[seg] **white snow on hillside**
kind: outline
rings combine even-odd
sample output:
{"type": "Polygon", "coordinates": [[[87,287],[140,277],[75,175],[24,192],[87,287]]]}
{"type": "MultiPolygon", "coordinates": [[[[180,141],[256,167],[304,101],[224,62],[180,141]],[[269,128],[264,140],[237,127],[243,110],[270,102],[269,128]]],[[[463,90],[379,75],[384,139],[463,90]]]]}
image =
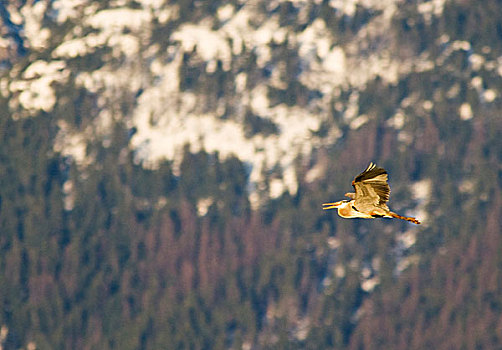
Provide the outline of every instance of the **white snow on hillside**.
{"type": "MultiPolygon", "coordinates": [[[[212,30],[210,22],[185,24],[172,34],[170,39],[174,46],[168,48],[173,59],[167,64],[155,59],[151,65],[151,71],[161,83],[147,87],[138,100],[138,106],[131,121],[138,130],[132,140],[132,145],[140,150],[138,154],[153,166],[157,159],[166,158],[178,161],[183,144],[189,143],[194,151],[202,147],[208,152],[217,151],[223,156],[233,154],[252,165],[251,181],[259,182],[263,167],[269,168],[280,165],[284,172],[282,177],[274,180],[270,190],[274,197],[286,190],[295,193],[297,182],[293,167],[293,161],[298,154],[307,154],[323,142],[312,135],[326,118],[326,114],[315,114],[299,107],[271,106],[266,85],[260,85],[250,92],[242,88],[246,78],[245,74],[239,76],[236,89],[241,95],[240,102],[255,113],[272,121],[279,127],[279,135],[258,135],[247,138],[241,124],[231,120],[221,120],[218,114],[201,114],[197,112],[197,97],[191,93],[180,93],[178,72],[183,52],[196,51],[200,59],[208,63],[206,69],[211,71],[215,61],[221,60],[224,70],[229,70],[234,55],[240,55],[243,45],[256,51],[258,66],[263,67],[271,61],[270,43],[281,43],[286,36],[286,28],[281,28],[276,15],[266,18],[257,14],[256,7],[246,3],[239,11],[227,4],[218,11],[218,17],[225,23],[217,30],[212,30]]],[[[397,64],[384,56],[371,58],[365,67],[355,52],[350,57],[342,46],[333,45],[334,40],[322,20],[317,20],[296,36],[290,33],[289,41],[299,46],[299,53],[308,68],[300,76],[300,80],[310,88],[320,90],[329,97],[337,86],[364,85],[367,80],[379,75],[395,81],[397,74],[397,64]]],[[[366,116],[355,117],[350,127],[358,128],[368,120],[366,116]]],[[[333,143],[341,134],[334,128],[327,137],[333,143]]],[[[281,87],[281,81],[273,74],[270,83],[281,87]]],[[[387,9],[380,22],[390,23],[387,9]]],[[[379,6],[380,2],[364,1],[365,6],[379,6]]],[[[390,7],[395,1],[386,1],[390,7]]],[[[340,5],[333,1],[333,7],[340,5]]]]}
{"type": "Polygon", "coordinates": [[[414,211],[415,215],[414,216],[418,218],[422,223],[422,224],[427,225],[428,216],[426,208],[429,203],[431,197],[432,189],[432,183],[431,179],[425,179],[415,182],[411,186],[412,194],[414,199],[418,204],[414,211]]]}
{"type": "Polygon", "coordinates": [[[200,25],[186,24],[181,27],[179,31],[175,32],[171,37],[171,40],[178,41],[181,45],[182,50],[186,52],[190,52],[195,49],[203,60],[210,63],[218,59],[222,61],[224,70],[229,70],[231,61],[231,50],[229,44],[219,32],[210,30],[210,29],[200,25]]]}
{"type": "MultiPolygon", "coordinates": [[[[267,101],[265,96],[260,94],[254,100],[256,109],[276,123],[281,131],[280,135],[246,137],[241,123],[230,120],[221,120],[211,115],[202,115],[190,113],[190,109],[181,111],[169,110],[162,112],[152,108],[155,103],[142,103],[136,112],[133,121],[138,131],[132,140],[132,146],[140,150],[139,155],[153,166],[156,159],[162,158],[175,159],[175,166],[181,159],[181,150],[185,144],[190,143],[192,152],[203,148],[209,152],[218,151],[222,157],[233,155],[253,165],[250,180],[258,183],[264,166],[269,169],[278,164],[284,169],[283,180],[283,186],[274,185],[271,195],[276,197],[285,190],[296,194],[297,183],[296,176],[293,170],[293,162],[297,154],[309,154],[313,147],[320,144],[320,140],[312,137],[311,133],[319,128],[321,119],[317,116],[308,114],[298,108],[289,108],[283,105],[270,109],[266,109],[267,101]],[[182,118],[178,113],[184,113],[182,118]]],[[[140,100],[155,100],[164,90],[169,88],[170,81],[166,80],[167,86],[162,85],[150,89],[141,95],[140,100]]],[[[189,105],[194,106],[197,102],[194,94],[186,93],[182,95],[187,107],[187,101],[191,101],[189,105]]]]}
{"type": "Polygon", "coordinates": [[[53,87],[53,83],[64,83],[68,79],[70,72],[66,69],[66,65],[64,61],[53,61],[49,62],[38,60],[29,65],[24,71],[22,75],[22,80],[14,80],[9,85],[9,90],[16,98],[11,98],[11,109],[16,109],[20,106],[25,109],[21,116],[24,116],[38,110],[42,110],[49,113],[53,108],[56,101],[56,96],[53,87]]]}
{"type": "MultiPolygon", "coordinates": [[[[179,16],[179,6],[163,0],[142,0],[132,9],[125,0],[111,1],[107,9],[89,0],[54,0],[52,6],[58,23],[72,21],[76,24],[50,54],[53,61],[35,62],[23,72],[21,80],[1,81],[16,98],[12,99],[12,108],[20,107],[31,113],[37,110],[51,111],[57,101],[54,91],[55,84],[66,82],[71,70],[76,84],[99,96],[98,105],[104,111],[95,117],[91,130],[80,131],[61,129],[58,144],[62,151],[84,163],[81,142],[91,135],[106,135],[106,127],[115,116],[112,110],[124,93],[139,94],[133,109],[126,118],[129,126],[138,129],[130,142],[145,165],[154,167],[160,159],[174,160],[175,167],[179,162],[181,149],[188,143],[193,151],[203,148],[209,152],[219,152],[222,157],[235,155],[251,166],[251,181],[258,185],[264,170],[281,169],[270,185],[270,196],[279,196],[283,191],[296,192],[297,182],[293,164],[299,154],[308,155],[320,145],[331,144],[341,137],[341,131],[333,124],[329,111],[333,107],[343,115],[342,122],[352,129],[359,129],[372,118],[359,112],[359,91],[376,76],[393,85],[403,73],[432,69],[435,65],[444,63],[454,50],[471,50],[469,42],[449,42],[449,38],[441,38],[441,43],[447,46],[441,58],[434,63],[427,57],[419,57],[411,61],[403,61],[395,53],[396,41],[387,35],[398,7],[405,0],[331,0],[329,4],[337,16],[353,16],[358,8],[368,9],[373,14],[350,42],[342,42],[335,37],[324,21],[318,18],[297,33],[280,23],[278,10],[264,14],[258,1],[242,2],[239,7],[226,3],[216,10],[216,21],[208,17],[198,22],[187,22],[173,29],[166,38],[166,47],[150,42],[154,22],[164,23],[179,16]],[[235,74],[236,114],[222,119],[226,108],[222,102],[212,111],[202,111],[200,97],[193,91],[180,91],[180,71],[185,53],[192,53],[205,67],[207,73],[215,72],[218,61],[222,62],[222,68],[235,74]],[[297,49],[302,68],[297,79],[308,88],[323,95],[306,106],[273,105],[269,97],[270,88],[287,89],[284,75],[285,65],[275,63],[271,46],[286,43],[292,48],[297,49]],[[247,71],[236,72],[243,50],[255,53],[257,68],[272,67],[270,77],[262,78],[258,85],[249,89],[247,71]],[[242,121],[244,109],[274,123],[278,129],[278,134],[246,135],[242,121]],[[87,72],[84,67],[66,67],[65,61],[94,54],[105,47],[109,49],[101,67],[87,72]],[[313,136],[329,120],[329,132],[321,136],[313,136]],[[349,99],[340,99],[341,91],[350,91],[349,99]]],[[[15,21],[25,23],[33,47],[42,47],[47,39],[41,24],[45,1],[26,5],[12,15],[15,21]]],[[[444,0],[432,0],[419,3],[418,10],[425,17],[442,15],[444,0]]],[[[308,2],[298,0],[291,3],[297,8],[297,23],[309,23],[308,2]]],[[[387,124],[401,131],[399,136],[407,136],[403,127],[405,115],[398,112],[387,124]]],[[[479,94],[487,103],[499,97],[494,89],[479,89],[479,94]]],[[[471,64],[479,70],[486,64],[481,55],[472,55],[471,64]]],[[[467,120],[471,118],[467,107],[463,105],[459,112],[460,118],[467,120]]],[[[266,3],[267,10],[275,9],[280,1],[266,3]]],[[[479,77],[473,77],[472,86],[479,86],[479,77]]],[[[309,179],[322,175],[310,172],[309,179]]]]}

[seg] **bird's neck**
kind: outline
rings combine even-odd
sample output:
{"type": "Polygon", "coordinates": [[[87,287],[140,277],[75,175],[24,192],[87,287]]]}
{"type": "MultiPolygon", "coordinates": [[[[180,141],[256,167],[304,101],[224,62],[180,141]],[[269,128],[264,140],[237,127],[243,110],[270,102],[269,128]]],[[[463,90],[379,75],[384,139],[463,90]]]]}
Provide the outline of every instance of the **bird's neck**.
{"type": "Polygon", "coordinates": [[[341,204],[338,208],[338,214],[342,217],[353,217],[351,216],[352,210],[352,205],[354,201],[353,199],[352,201],[348,201],[341,204]]]}

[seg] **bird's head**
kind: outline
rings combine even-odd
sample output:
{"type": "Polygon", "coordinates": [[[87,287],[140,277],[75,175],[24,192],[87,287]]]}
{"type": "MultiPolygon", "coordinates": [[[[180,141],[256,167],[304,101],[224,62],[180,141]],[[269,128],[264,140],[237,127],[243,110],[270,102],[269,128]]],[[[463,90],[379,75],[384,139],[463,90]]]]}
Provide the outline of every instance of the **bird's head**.
{"type": "Polygon", "coordinates": [[[329,203],[323,203],[323,210],[334,209],[339,207],[346,203],[348,203],[349,202],[345,200],[341,200],[341,201],[329,203]]]}

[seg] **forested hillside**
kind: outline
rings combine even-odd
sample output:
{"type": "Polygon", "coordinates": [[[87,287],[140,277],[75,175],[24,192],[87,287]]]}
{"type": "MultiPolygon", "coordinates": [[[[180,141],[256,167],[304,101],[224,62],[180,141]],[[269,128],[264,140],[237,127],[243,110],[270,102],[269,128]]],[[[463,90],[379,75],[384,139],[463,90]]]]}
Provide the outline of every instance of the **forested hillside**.
{"type": "Polygon", "coordinates": [[[87,1],[41,0],[0,2],[0,349],[493,349],[502,347],[502,63],[502,1],[474,1],[179,1],[147,0],[87,1]],[[421,219],[420,226],[397,220],[348,220],[322,210],[321,203],[340,199],[351,190],[350,181],[372,161],[389,171],[391,210],[421,219]]]}

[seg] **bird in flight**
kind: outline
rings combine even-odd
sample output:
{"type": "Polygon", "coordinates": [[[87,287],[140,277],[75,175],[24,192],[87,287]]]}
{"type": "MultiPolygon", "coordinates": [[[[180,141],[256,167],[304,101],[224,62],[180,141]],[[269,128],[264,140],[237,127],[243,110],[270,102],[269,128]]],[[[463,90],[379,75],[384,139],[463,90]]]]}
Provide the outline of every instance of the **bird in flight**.
{"type": "Polygon", "coordinates": [[[370,163],[366,170],[361,173],[352,181],[352,185],[355,189],[355,193],[347,193],[344,195],[352,200],[342,200],[337,202],[327,203],[323,203],[323,209],[325,210],[337,208],[339,216],[346,218],[364,218],[371,219],[381,217],[402,219],[417,224],[421,223],[415,218],[402,216],[391,211],[386,203],[389,200],[390,188],[387,182],[388,178],[387,172],[384,168],[378,167],[374,164],[370,163]]]}

